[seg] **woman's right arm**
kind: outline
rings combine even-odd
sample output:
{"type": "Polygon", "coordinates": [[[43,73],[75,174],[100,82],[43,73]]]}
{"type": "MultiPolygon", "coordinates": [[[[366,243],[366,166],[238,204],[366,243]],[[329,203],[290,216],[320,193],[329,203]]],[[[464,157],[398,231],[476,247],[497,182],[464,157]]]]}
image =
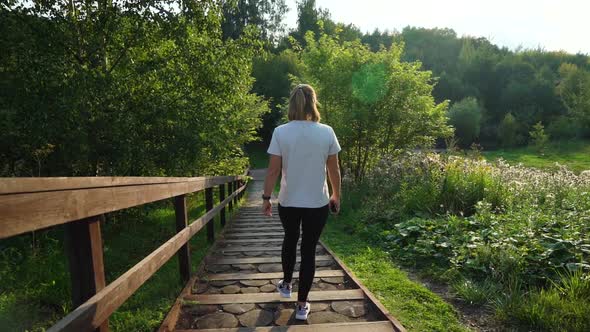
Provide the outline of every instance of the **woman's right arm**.
{"type": "Polygon", "coordinates": [[[335,206],[336,212],[339,212],[340,208],[341,184],[341,177],[338,160],[338,154],[328,155],[327,164],[326,163],[328,174],[332,190],[332,195],[330,199],[330,204],[335,206]]]}

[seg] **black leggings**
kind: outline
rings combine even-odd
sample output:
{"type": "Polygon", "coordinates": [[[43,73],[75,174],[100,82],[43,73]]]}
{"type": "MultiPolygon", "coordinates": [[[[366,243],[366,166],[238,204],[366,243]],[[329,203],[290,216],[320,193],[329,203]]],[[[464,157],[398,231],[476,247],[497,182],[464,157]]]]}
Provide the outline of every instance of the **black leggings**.
{"type": "Polygon", "coordinates": [[[279,215],[285,232],[282,248],[282,264],[285,282],[291,282],[296,260],[297,244],[299,239],[300,229],[302,227],[301,258],[299,276],[298,302],[306,302],[312,284],[315,273],[315,256],[316,246],[318,242],[322,231],[326,223],[329,212],[328,205],[318,208],[282,207],[279,203],[278,208],[279,215]]]}

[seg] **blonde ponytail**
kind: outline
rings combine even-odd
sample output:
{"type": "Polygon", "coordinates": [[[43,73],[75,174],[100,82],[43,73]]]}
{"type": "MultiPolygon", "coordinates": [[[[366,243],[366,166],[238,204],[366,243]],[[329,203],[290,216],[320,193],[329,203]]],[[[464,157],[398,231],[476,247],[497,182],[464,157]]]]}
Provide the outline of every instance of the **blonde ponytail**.
{"type": "Polygon", "coordinates": [[[317,102],[315,90],[310,85],[304,84],[300,84],[294,88],[294,89],[291,93],[289,104],[288,117],[289,120],[305,120],[319,122],[320,120],[320,115],[317,109],[317,102]]]}

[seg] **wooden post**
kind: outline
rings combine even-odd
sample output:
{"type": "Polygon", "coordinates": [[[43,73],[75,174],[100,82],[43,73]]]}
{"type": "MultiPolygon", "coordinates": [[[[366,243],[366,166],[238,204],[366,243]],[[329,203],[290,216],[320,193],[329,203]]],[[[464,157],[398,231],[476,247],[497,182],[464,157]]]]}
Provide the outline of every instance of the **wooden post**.
{"type": "MultiPolygon", "coordinates": [[[[68,257],[70,274],[72,289],[72,302],[74,309],[85,302],[99,291],[106,286],[104,271],[102,237],[101,238],[100,222],[103,216],[95,216],[68,223],[65,228],[65,241],[66,253],[68,257]]],[[[105,332],[109,330],[108,323],[106,319],[96,331],[105,332]]]]}
{"type": "MultiPolygon", "coordinates": [[[[189,241],[178,250],[178,254],[180,273],[181,281],[184,285],[190,278],[191,274],[191,267],[190,252],[189,241]]],[[[186,204],[186,195],[181,195],[174,197],[174,203],[176,219],[176,232],[179,233],[187,227],[188,223],[186,204]]]]}
{"type": "MultiPolygon", "coordinates": [[[[230,196],[233,192],[233,182],[228,182],[228,196],[230,196]]],[[[229,212],[231,213],[233,210],[233,200],[232,198],[229,202],[229,212]]]]}
{"type": "MultiPolygon", "coordinates": [[[[205,198],[206,212],[210,211],[213,207],[213,190],[211,187],[205,189],[205,198]]],[[[214,241],[214,223],[215,221],[213,217],[207,224],[207,238],[208,242],[213,243],[214,241]]]]}
{"type": "MultiPolygon", "coordinates": [[[[226,212],[225,207],[222,207],[220,213],[220,222],[222,227],[224,227],[226,223],[226,212]]],[[[222,202],[225,200],[225,184],[220,184],[219,187],[219,201],[222,202]]]]}
{"type": "MultiPolygon", "coordinates": [[[[233,189],[234,193],[238,188],[238,184],[237,181],[233,181],[233,189]]],[[[238,196],[237,194],[234,198],[234,205],[237,205],[238,203],[238,196]]]]}

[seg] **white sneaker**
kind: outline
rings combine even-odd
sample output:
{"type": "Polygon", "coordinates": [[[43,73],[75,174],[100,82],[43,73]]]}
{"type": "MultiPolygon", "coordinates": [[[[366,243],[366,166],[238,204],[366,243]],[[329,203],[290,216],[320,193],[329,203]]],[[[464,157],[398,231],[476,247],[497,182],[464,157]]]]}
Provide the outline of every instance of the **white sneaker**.
{"type": "Polygon", "coordinates": [[[303,307],[298,304],[297,303],[296,318],[298,320],[307,320],[309,312],[310,312],[310,303],[308,302],[306,302],[305,307],[303,307]]]}
{"type": "Polygon", "coordinates": [[[291,296],[292,291],[292,287],[291,285],[284,282],[282,281],[284,280],[280,280],[277,284],[277,289],[281,296],[282,297],[286,298],[290,298],[291,296]]]}

